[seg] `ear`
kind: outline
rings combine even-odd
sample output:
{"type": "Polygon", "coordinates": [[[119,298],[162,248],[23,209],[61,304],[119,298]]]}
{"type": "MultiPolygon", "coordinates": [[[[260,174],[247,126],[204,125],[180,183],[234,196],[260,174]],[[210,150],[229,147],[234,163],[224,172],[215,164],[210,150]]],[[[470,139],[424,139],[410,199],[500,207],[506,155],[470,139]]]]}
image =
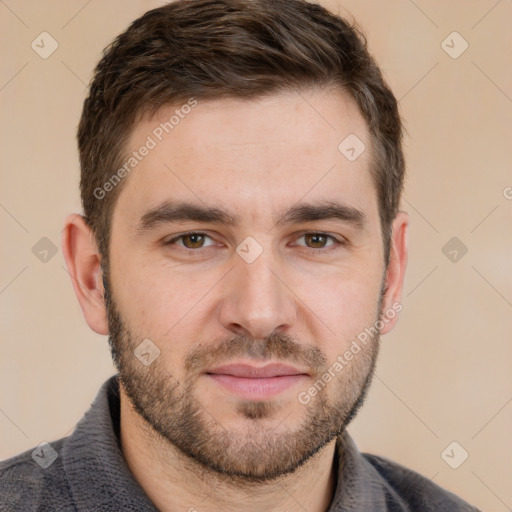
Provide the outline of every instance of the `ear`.
{"type": "Polygon", "coordinates": [[[382,304],[382,315],[386,320],[380,334],[385,334],[393,329],[398,321],[398,314],[402,309],[401,300],[405,273],[408,257],[407,232],[409,221],[409,216],[407,212],[403,211],[399,211],[393,222],[392,229],[392,237],[390,251],[390,258],[386,274],[386,290],[382,304]]]}
{"type": "Polygon", "coordinates": [[[92,330],[99,334],[107,335],[109,331],[104,300],[103,296],[104,292],[101,266],[100,268],[101,257],[95,243],[93,234],[82,215],[72,214],[66,220],[62,235],[62,250],[75,292],[87,323],[92,330]]]}

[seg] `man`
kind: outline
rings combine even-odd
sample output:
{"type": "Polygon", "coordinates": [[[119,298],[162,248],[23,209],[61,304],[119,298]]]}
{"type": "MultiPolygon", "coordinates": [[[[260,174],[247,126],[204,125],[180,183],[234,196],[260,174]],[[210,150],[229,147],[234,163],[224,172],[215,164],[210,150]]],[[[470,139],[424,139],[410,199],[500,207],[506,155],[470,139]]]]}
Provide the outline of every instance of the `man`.
{"type": "Polygon", "coordinates": [[[322,511],[463,511],[476,509],[423,477],[384,458],[360,454],[345,429],[363,401],[376,363],[380,335],[390,331],[397,321],[407,257],[407,213],[398,210],[404,175],[401,124],[396,102],[358,31],[320,6],[297,0],[181,0],[146,13],[113,42],[96,68],[78,130],[84,214],[67,218],[62,243],[66,262],[87,323],[96,333],[107,334],[118,373],[104,384],[92,406],[70,437],[44,445],[1,463],[1,510],[322,511]]]}

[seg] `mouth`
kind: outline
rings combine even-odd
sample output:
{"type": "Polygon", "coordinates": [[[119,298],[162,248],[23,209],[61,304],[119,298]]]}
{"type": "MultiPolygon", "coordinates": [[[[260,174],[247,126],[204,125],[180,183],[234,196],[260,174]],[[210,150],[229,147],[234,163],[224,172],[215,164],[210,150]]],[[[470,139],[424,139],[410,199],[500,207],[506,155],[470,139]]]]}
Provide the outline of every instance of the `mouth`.
{"type": "Polygon", "coordinates": [[[255,400],[264,400],[281,393],[309,377],[309,374],[302,370],[288,365],[277,363],[274,363],[261,367],[245,364],[231,364],[220,366],[205,372],[205,375],[224,389],[243,398],[255,400]]]}

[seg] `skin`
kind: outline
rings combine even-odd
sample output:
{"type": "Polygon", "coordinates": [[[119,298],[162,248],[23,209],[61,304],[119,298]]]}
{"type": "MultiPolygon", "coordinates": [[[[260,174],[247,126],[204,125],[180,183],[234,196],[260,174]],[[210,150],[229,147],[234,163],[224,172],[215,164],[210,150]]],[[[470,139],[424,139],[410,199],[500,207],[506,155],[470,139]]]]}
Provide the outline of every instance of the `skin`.
{"type": "MultiPolygon", "coordinates": [[[[113,212],[109,287],[112,303],[107,316],[98,249],[81,215],[68,216],[63,234],[63,253],[87,323],[96,333],[110,334],[120,359],[121,385],[121,444],[129,468],[159,510],[235,511],[242,507],[248,511],[325,511],[333,499],[337,476],[334,470],[335,438],[358,407],[378,353],[378,335],[306,405],[298,400],[298,393],[308,390],[351,344],[355,338],[400,300],[407,261],[408,214],[400,211],[394,221],[389,266],[385,267],[376,191],[369,172],[370,140],[368,129],[355,103],[344,92],[315,90],[303,93],[285,92],[251,101],[228,99],[201,102],[144,158],[126,179],[113,212]],[[215,383],[203,371],[228,362],[243,362],[261,366],[273,362],[291,363],[308,374],[295,385],[268,400],[245,400],[215,383]],[[240,220],[236,226],[195,221],[161,223],[146,232],[136,232],[143,213],[165,201],[179,201],[227,209],[240,220]],[[318,203],[336,200],[364,212],[363,227],[334,218],[279,225],[275,222],[283,212],[299,203],[318,203]],[[352,163],[337,149],[341,141],[352,132],[365,143],[367,149],[352,163]],[[150,339],[161,352],[148,367],[135,358],[133,351],[143,339],[150,339]],[[256,240],[263,252],[250,264],[235,251],[248,236],[256,240]],[[163,243],[191,231],[207,234],[203,248],[185,249],[183,238],[167,246],[163,243]],[[196,454],[187,451],[187,434],[196,427],[194,434],[203,443],[196,454]],[[320,418],[325,428],[305,430],[312,417],[320,418]],[[178,421],[194,408],[196,421],[187,425],[178,421]],[[331,235],[336,239],[303,236],[319,232],[331,235]],[[120,330],[112,337],[113,325],[120,330]]],[[[144,119],[134,128],[126,152],[139,148],[159,123],[168,119],[176,106],[163,107],[153,119],[144,119]]],[[[388,333],[397,322],[397,315],[385,322],[380,334],[388,333]]]]}

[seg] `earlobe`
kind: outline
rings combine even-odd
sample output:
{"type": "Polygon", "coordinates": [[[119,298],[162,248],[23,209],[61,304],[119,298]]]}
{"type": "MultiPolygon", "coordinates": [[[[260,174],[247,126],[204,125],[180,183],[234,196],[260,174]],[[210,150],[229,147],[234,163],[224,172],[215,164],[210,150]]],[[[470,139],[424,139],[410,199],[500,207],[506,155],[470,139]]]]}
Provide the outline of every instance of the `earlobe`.
{"type": "Polygon", "coordinates": [[[66,220],[62,235],[62,249],[74,290],[83,312],[86,321],[90,328],[99,334],[108,335],[108,325],[103,297],[103,286],[101,264],[101,256],[98,251],[91,230],[82,215],[72,214],[66,220]]]}
{"type": "Polygon", "coordinates": [[[380,334],[388,333],[396,324],[398,320],[398,316],[396,312],[402,309],[401,303],[404,280],[408,257],[408,252],[407,233],[409,221],[408,213],[404,211],[399,211],[393,222],[392,238],[391,243],[389,263],[386,274],[386,292],[383,299],[382,306],[382,313],[384,324],[380,334]]]}

